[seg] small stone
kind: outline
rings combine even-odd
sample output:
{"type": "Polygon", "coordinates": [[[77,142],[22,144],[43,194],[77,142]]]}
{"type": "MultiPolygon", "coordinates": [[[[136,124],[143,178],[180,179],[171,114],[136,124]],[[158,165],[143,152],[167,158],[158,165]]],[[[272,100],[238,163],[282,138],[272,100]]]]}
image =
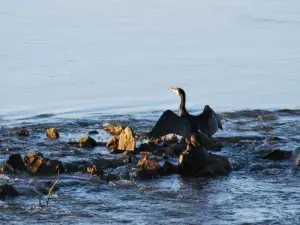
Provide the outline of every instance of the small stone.
{"type": "Polygon", "coordinates": [[[15,197],[19,195],[18,191],[16,191],[16,189],[10,185],[6,184],[2,184],[1,186],[0,184],[0,197],[7,197],[5,196],[15,197]]]}
{"type": "Polygon", "coordinates": [[[283,160],[290,159],[292,155],[292,151],[284,151],[279,149],[275,149],[268,153],[263,157],[264,159],[275,160],[283,160]]]}
{"type": "Polygon", "coordinates": [[[143,168],[148,170],[159,169],[160,167],[157,162],[151,159],[150,159],[148,155],[147,155],[143,157],[139,160],[137,165],[139,166],[137,167],[143,168]]]}
{"type": "Polygon", "coordinates": [[[116,150],[118,149],[119,139],[117,136],[112,136],[108,141],[106,145],[107,148],[111,150],[116,150]]]}
{"type": "Polygon", "coordinates": [[[120,133],[119,138],[118,149],[121,150],[129,150],[134,151],[136,147],[136,142],[134,137],[133,132],[129,127],[127,127],[120,133]]]}
{"type": "Polygon", "coordinates": [[[119,135],[121,133],[124,128],[123,126],[119,125],[113,125],[109,123],[104,125],[104,130],[108,132],[113,135],[119,135]]]}
{"type": "Polygon", "coordinates": [[[87,172],[93,175],[95,174],[96,175],[102,175],[103,173],[102,169],[101,168],[101,167],[93,165],[92,167],[87,167],[87,172]]]}
{"type": "Polygon", "coordinates": [[[14,170],[25,171],[26,169],[26,168],[21,155],[19,154],[12,154],[6,162],[6,164],[9,164],[14,170]]]}
{"type": "Polygon", "coordinates": [[[105,174],[101,176],[100,175],[100,179],[104,181],[108,181],[107,182],[120,180],[122,178],[117,174],[105,174]]]}
{"type": "Polygon", "coordinates": [[[78,143],[79,147],[86,148],[92,148],[96,146],[97,144],[97,142],[92,138],[88,136],[81,138],[78,140],[78,143]]]}
{"type": "Polygon", "coordinates": [[[98,131],[94,130],[93,131],[89,131],[88,134],[90,135],[94,135],[100,133],[98,131]]]}
{"type": "Polygon", "coordinates": [[[12,135],[16,135],[22,137],[26,137],[30,135],[30,134],[29,130],[25,128],[22,128],[17,130],[13,132],[12,131],[12,135]]]}
{"type": "Polygon", "coordinates": [[[58,139],[59,138],[59,134],[56,128],[48,128],[46,131],[47,137],[52,140],[58,139]]]}
{"type": "Polygon", "coordinates": [[[58,160],[53,160],[46,158],[39,152],[29,152],[24,158],[24,162],[27,170],[28,172],[34,174],[38,173],[43,174],[49,174],[56,173],[59,171],[60,173],[65,171],[63,166],[61,162],[58,160]]]}

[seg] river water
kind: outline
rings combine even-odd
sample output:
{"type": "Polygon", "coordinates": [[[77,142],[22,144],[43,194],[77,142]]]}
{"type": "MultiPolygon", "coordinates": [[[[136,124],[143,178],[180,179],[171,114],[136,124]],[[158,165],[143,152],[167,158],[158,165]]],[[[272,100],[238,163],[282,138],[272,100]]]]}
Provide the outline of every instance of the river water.
{"type": "MultiPolygon", "coordinates": [[[[27,1],[1,1],[0,6],[0,87],[1,105],[0,110],[1,148],[7,147],[10,140],[22,155],[29,151],[39,150],[49,157],[52,150],[69,151],[47,141],[43,133],[45,127],[58,126],[62,132],[62,140],[74,140],[93,129],[99,130],[96,140],[107,141],[110,136],[101,129],[104,122],[115,121],[143,127],[141,131],[149,131],[164,110],[178,108],[179,100],[175,94],[168,91],[168,87],[183,87],[187,93],[187,108],[194,113],[200,112],[207,103],[223,116],[224,132],[217,132],[216,137],[243,136],[243,141],[226,142],[220,154],[228,156],[235,168],[230,175],[209,180],[187,179],[174,175],[150,181],[138,181],[126,180],[119,183],[100,184],[98,180],[85,174],[67,174],[62,180],[54,204],[47,208],[39,208],[35,192],[15,199],[1,200],[0,204],[2,221],[19,224],[30,222],[35,223],[91,223],[176,224],[299,224],[299,174],[293,167],[293,159],[281,162],[271,162],[260,159],[261,151],[274,148],[293,151],[300,145],[300,116],[299,112],[300,80],[300,2],[296,0],[256,0],[168,1],[82,1],[42,1],[31,0],[27,1]],[[19,140],[6,135],[10,130],[23,125],[36,134],[31,137],[19,140]],[[80,126],[83,120],[89,126],[85,127],[80,126]],[[273,136],[279,137],[278,141],[271,141],[273,136]],[[265,168],[257,170],[257,164],[265,168]]],[[[18,187],[27,189],[42,179],[52,180],[56,177],[41,178],[9,175],[0,178],[18,187]]],[[[106,149],[100,147],[79,157],[90,159],[99,153],[108,154],[106,149]]],[[[0,158],[4,162],[9,155],[2,154],[0,158]]],[[[60,160],[66,162],[75,160],[69,157],[60,160]]]]}

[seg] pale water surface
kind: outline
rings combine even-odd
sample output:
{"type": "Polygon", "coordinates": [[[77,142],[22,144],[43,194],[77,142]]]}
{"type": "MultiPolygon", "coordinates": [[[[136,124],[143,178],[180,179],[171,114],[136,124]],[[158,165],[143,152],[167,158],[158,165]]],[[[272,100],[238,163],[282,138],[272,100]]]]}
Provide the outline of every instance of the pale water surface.
{"type": "Polygon", "coordinates": [[[298,102],[300,77],[300,2],[296,0],[278,1],[274,0],[186,1],[105,1],[30,1],[1,1],[0,6],[0,50],[1,104],[0,115],[13,115],[66,112],[92,112],[111,111],[122,113],[124,109],[128,112],[173,108],[178,104],[178,99],[166,90],[171,86],[180,86],[187,90],[189,108],[200,110],[204,104],[209,104],[219,111],[246,108],[294,108],[300,106],[298,102]]]}
{"type": "MultiPolygon", "coordinates": [[[[33,177],[26,174],[1,176],[0,183],[10,183],[24,194],[16,199],[0,199],[0,220],[6,223],[102,224],[299,224],[299,172],[293,168],[293,159],[281,162],[273,162],[262,159],[263,153],[269,149],[279,148],[293,151],[300,146],[300,112],[274,109],[299,109],[300,82],[300,0],[209,0],[175,1],[165,0],[97,1],[59,0],[43,1],[32,0],[22,1],[0,1],[0,149],[9,148],[24,155],[29,151],[41,151],[47,158],[55,151],[62,152],[70,155],[71,149],[64,147],[58,142],[51,142],[45,138],[45,129],[50,126],[59,127],[62,141],[75,140],[93,130],[98,130],[100,134],[92,136],[99,141],[108,141],[109,135],[103,131],[103,124],[112,120],[129,124],[143,132],[149,131],[164,110],[178,108],[179,100],[175,94],[167,91],[170,86],[185,88],[187,95],[187,108],[194,112],[200,112],[205,104],[210,104],[223,118],[224,132],[218,132],[215,136],[225,138],[237,136],[244,137],[239,141],[224,141],[220,154],[228,156],[234,168],[230,175],[213,179],[184,178],[174,175],[152,180],[141,181],[129,180],[106,184],[84,173],[65,174],[61,177],[60,188],[55,194],[49,207],[38,208],[38,195],[43,195],[43,204],[47,196],[38,190],[39,182],[53,181],[55,177],[33,177]],[[11,129],[26,126],[33,134],[27,138],[18,138],[9,136],[11,129]]],[[[65,163],[80,159],[91,160],[101,154],[110,155],[105,147],[98,147],[90,151],[78,150],[81,154],[59,158],[65,163]]],[[[0,154],[1,163],[5,161],[9,155],[0,154]]]]}

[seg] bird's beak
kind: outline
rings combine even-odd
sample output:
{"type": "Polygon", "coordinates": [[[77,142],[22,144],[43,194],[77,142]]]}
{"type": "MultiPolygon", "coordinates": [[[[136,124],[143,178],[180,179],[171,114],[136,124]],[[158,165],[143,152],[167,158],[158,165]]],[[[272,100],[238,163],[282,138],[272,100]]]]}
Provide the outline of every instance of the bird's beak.
{"type": "Polygon", "coordinates": [[[176,89],[171,87],[170,89],[169,87],[169,91],[177,92],[176,91],[176,89]]]}

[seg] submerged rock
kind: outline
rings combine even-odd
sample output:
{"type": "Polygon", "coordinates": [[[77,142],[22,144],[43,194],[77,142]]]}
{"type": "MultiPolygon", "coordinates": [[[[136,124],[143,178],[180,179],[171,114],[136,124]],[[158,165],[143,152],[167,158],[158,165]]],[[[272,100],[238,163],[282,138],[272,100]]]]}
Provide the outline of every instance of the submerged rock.
{"type": "Polygon", "coordinates": [[[30,133],[28,129],[24,128],[19,128],[21,129],[16,130],[11,133],[11,135],[14,135],[22,137],[26,137],[30,135],[30,133]]]}
{"type": "Polygon", "coordinates": [[[292,151],[284,151],[279,149],[275,149],[268,153],[263,157],[264,159],[275,160],[283,160],[290,159],[292,155],[292,151]]]}
{"type": "Polygon", "coordinates": [[[48,128],[46,131],[47,136],[50,140],[54,140],[59,138],[59,134],[56,128],[48,128]]]}
{"type": "Polygon", "coordinates": [[[17,190],[12,186],[7,184],[3,184],[1,185],[0,186],[0,197],[7,197],[5,196],[14,197],[19,196],[19,194],[17,190]]]}
{"type": "Polygon", "coordinates": [[[116,135],[117,136],[121,133],[124,128],[123,126],[119,125],[113,125],[109,123],[104,125],[104,130],[108,132],[112,135],[116,135]]]}
{"type": "Polygon", "coordinates": [[[120,175],[116,174],[108,173],[110,174],[104,174],[99,177],[101,179],[99,180],[110,182],[110,181],[114,181],[121,180],[122,178],[120,175]]]}
{"type": "Polygon", "coordinates": [[[25,171],[26,169],[26,168],[21,155],[19,154],[12,154],[6,162],[6,164],[10,165],[13,169],[14,170],[25,171]]]}
{"type": "Polygon", "coordinates": [[[59,171],[60,173],[65,171],[63,166],[61,162],[58,160],[53,160],[46,158],[39,152],[29,152],[24,158],[24,162],[28,172],[32,174],[49,174],[56,173],[59,171]]]}
{"type": "Polygon", "coordinates": [[[92,148],[96,146],[97,144],[97,142],[92,138],[88,136],[81,138],[77,141],[79,146],[79,147],[86,148],[92,148]]]}

